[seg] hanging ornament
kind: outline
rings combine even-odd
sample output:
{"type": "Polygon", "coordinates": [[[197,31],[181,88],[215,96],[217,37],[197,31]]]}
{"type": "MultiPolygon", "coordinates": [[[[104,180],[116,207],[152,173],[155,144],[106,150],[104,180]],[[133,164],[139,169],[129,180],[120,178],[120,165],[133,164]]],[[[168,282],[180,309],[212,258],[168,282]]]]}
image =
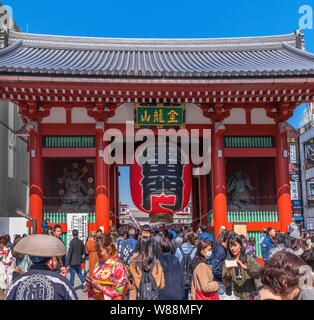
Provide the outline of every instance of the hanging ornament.
{"type": "Polygon", "coordinates": [[[164,145],[152,144],[144,147],[141,146],[137,149],[134,164],[130,166],[130,180],[132,200],[136,207],[140,210],[151,214],[164,213],[172,213],[183,210],[189,202],[191,189],[191,168],[189,164],[187,155],[174,144],[166,144],[164,145]]]}

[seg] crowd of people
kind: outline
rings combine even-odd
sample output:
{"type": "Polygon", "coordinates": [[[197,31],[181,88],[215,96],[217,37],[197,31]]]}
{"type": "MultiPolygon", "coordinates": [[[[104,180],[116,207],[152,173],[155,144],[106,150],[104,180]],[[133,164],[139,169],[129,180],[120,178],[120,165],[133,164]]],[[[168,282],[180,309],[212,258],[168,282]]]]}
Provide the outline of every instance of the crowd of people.
{"type": "Polygon", "coordinates": [[[61,236],[61,225],[55,225],[52,232],[45,231],[53,236],[41,235],[41,247],[36,251],[27,251],[28,246],[33,249],[39,241],[27,243],[29,236],[24,239],[17,235],[12,245],[7,236],[1,236],[0,241],[0,286],[3,296],[8,300],[17,300],[29,297],[23,294],[26,280],[32,282],[31,288],[36,289],[37,276],[55,278],[56,287],[49,291],[48,284],[41,280],[40,289],[35,291],[37,295],[30,295],[34,299],[78,299],[74,287],[75,276],[79,276],[86,299],[101,300],[279,300],[314,299],[313,286],[313,237],[306,233],[301,235],[296,224],[291,223],[286,234],[275,231],[273,227],[263,231],[263,236],[258,244],[251,238],[222,229],[217,239],[213,238],[204,224],[197,232],[175,225],[156,227],[145,225],[139,230],[122,226],[117,230],[114,226],[110,228],[110,234],[105,234],[100,230],[90,232],[85,242],[79,239],[77,230],[73,230],[73,238],[69,245],[68,251],[64,251],[61,236]],[[255,249],[257,244],[261,246],[263,266],[258,261],[255,249]],[[69,271],[70,278],[65,277],[69,271]]]}

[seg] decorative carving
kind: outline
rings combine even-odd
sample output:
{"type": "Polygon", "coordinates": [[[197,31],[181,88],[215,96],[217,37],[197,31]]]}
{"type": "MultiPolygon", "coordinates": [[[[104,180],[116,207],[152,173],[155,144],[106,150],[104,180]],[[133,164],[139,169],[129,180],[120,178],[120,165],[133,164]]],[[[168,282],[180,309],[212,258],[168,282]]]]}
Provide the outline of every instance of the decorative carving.
{"type": "Polygon", "coordinates": [[[36,121],[40,123],[42,119],[49,116],[51,111],[51,106],[43,105],[42,105],[37,102],[35,102],[31,101],[33,102],[29,102],[23,103],[19,102],[15,103],[19,106],[19,113],[23,120],[24,124],[26,124],[30,121],[36,121]]]}
{"type": "Polygon", "coordinates": [[[214,126],[215,128],[215,134],[219,134],[223,133],[223,132],[225,129],[225,127],[223,123],[221,122],[215,122],[214,126]]]}
{"type": "Polygon", "coordinates": [[[277,122],[284,122],[293,116],[293,112],[296,106],[296,104],[275,104],[277,105],[271,104],[273,105],[267,105],[266,108],[266,112],[267,116],[274,119],[276,123],[277,122]]]}
{"type": "Polygon", "coordinates": [[[214,104],[202,104],[198,105],[202,110],[203,111],[203,115],[208,118],[211,118],[212,122],[221,122],[226,118],[230,116],[231,106],[231,105],[224,104],[218,103],[220,104],[216,104],[212,103],[214,104]]]}
{"type": "Polygon", "coordinates": [[[284,122],[280,122],[279,125],[279,129],[281,134],[284,134],[290,127],[290,126],[286,121],[284,122]]]}
{"type": "Polygon", "coordinates": [[[96,122],[101,121],[106,122],[108,118],[113,117],[115,114],[116,110],[122,103],[117,104],[107,103],[95,103],[95,105],[91,105],[87,106],[87,112],[89,116],[95,118],[96,122]]]}

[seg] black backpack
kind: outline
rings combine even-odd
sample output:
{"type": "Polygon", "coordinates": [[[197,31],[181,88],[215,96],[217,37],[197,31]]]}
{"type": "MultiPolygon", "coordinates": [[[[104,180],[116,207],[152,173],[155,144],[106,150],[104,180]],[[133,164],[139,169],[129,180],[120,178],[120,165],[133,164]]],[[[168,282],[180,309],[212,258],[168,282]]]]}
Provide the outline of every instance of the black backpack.
{"type": "Polygon", "coordinates": [[[191,260],[192,262],[191,255],[192,253],[195,248],[196,247],[192,247],[186,256],[181,246],[179,248],[181,252],[182,256],[181,265],[183,270],[184,276],[185,286],[191,286],[192,280],[192,271],[191,260]]]}
{"type": "Polygon", "coordinates": [[[159,291],[157,287],[156,282],[152,274],[152,271],[155,264],[155,262],[153,262],[150,267],[148,271],[142,270],[141,268],[142,274],[140,283],[140,287],[137,290],[137,300],[159,300],[159,291]]]}

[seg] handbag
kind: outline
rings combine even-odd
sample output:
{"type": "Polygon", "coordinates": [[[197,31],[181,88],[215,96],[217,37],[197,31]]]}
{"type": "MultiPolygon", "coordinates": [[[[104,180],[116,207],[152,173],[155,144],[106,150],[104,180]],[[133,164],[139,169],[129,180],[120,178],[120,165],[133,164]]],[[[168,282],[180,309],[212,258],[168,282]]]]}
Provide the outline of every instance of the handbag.
{"type": "Polygon", "coordinates": [[[218,295],[217,292],[205,293],[197,289],[196,288],[195,296],[195,300],[220,300],[218,295]]]}

